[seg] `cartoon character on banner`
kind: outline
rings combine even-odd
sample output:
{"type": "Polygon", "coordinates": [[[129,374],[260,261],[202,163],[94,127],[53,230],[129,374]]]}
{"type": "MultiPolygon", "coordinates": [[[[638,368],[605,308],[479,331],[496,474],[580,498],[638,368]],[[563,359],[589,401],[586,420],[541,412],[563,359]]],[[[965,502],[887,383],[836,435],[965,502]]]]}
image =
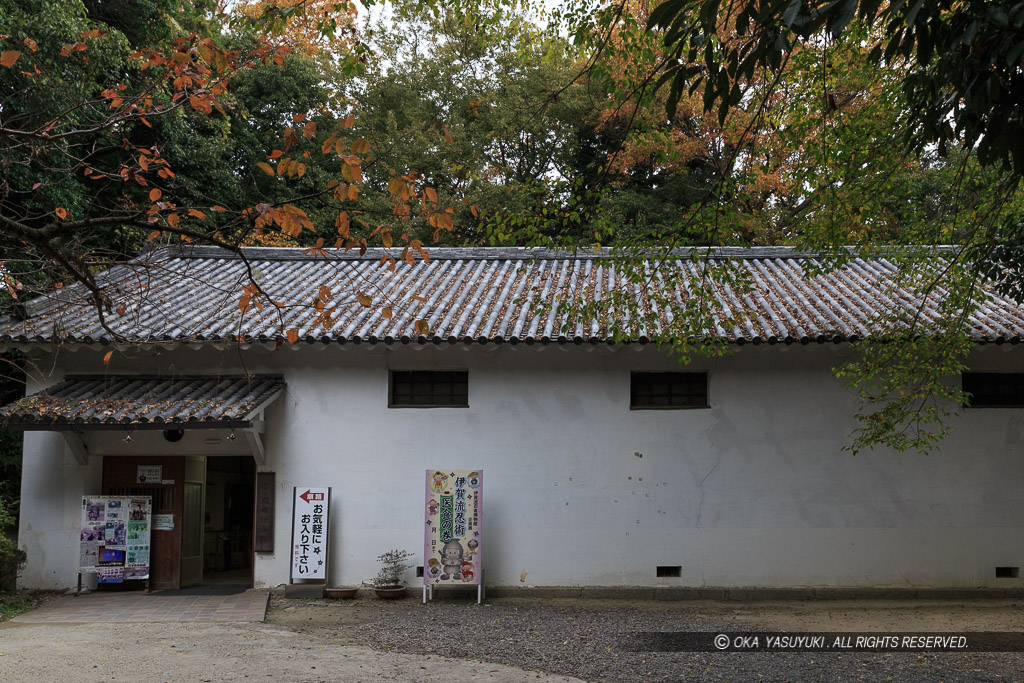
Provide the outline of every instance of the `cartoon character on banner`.
{"type": "Polygon", "coordinates": [[[440,564],[437,558],[429,558],[428,563],[427,571],[430,578],[436,578],[441,574],[440,564]]]}
{"type": "Polygon", "coordinates": [[[461,576],[463,582],[471,582],[474,578],[473,563],[468,561],[464,561],[461,566],[461,576]]]}
{"type": "Polygon", "coordinates": [[[435,472],[432,476],[432,488],[435,492],[439,493],[443,491],[448,478],[448,476],[442,472],[435,472]]]}
{"type": "Polygon", "coordinates": [[[440,580],[458,580],[464,556],[464,551],[460,542],[455,539],[444,544],[441,551],[441,560],[444,572],[440,576],[440,580]]]}
{"type": "Polygon", "coordinates": [[[439,505],[437,501],[431,498],[427,505],[427,512],[429,516],[433,516],[438,514],[439,509],[439,505]]]}
{"type": "Polygon", "coordinates": [[[479,546],[479,542],[475,539],[468,540],[467,546],[466,559],[472,560],[478,551],[479,546]]]}

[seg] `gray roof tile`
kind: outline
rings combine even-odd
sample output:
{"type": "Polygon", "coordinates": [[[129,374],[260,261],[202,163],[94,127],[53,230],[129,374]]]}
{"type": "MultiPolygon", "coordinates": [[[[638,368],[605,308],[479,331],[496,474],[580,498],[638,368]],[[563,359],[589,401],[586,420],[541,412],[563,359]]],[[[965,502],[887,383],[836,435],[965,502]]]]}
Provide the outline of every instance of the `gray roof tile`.
{"type": "MultiPolygon", "coordinates": [[[[938,293],[927,301],[907,288],[892,258],[850,259],[840,268],[817,275],[822,263],[807,254],[783,247],[714,249],[710,254],[713,263],[729,263],[746,287],[725,280],[702,283],[702,263],[691,259],[687,252],[639,263],[649,277],[646,286],[624,286],[620,264],[605,250],[570,253],[522,248],[430,248],[430,259],[390,271],[380,266],[381,258],[397,251],[335,252],[317,259],[300,249],[245,249],[247,263],[227,252],[205,246],[153,251],[98,276],[116,306],[105,314],[109,327],[132,342],[197,342],[236,339],[277,343],[294,327],[305,342],[563,342],[611,342],[614,322],[631,322],[629,341],[647,341],[661,329],[671,330],[679,318],[663,300],[695,305],[704,291],[714,312],[707,329],[688,334],[724,338],[732,342],[850,341],[880,333],[884,316],[901,313],[930,323],[938,319],[938,293]],[[588,302],[626,294],[603,319],[568,318],[558,305],[563,302],[588,302]],[[251,272],[277,305],[242,313],[237,304],[251,272]],[[320,284],[331,288],[333,316],[327,327],[316,322],[310,305],[320,284]],[[375,304],[365,308],[354,299],[357,292],[369,293],[375,304]],[[431,334],[418,335],[413,322],[427,319],[431,334]],[[386,304],[394,309],[390,319],[381,312],[386,304]],[[124,315],[117,315],[118,303],[124,303],[124,315]]],[[[25,319],[0,319],[0,343],[84,342],[104,344],[114,340],[79,287],[68,287],[28,303],[25,319]]],[[[979,341],[1018,341],[1024,332],[1024,308],[1005,298],[990,293],[970,317],[972,335],[979,341]]]]}
{"type": "Polygon", "coordinates": [[[190,376],[168,377],[116,375],[112,376],[69,376],[62,382],[46,390],[18,400],[0,408],[0,428],[15,429],[68,428],[81,429],[118,427],[167,429],[174,426],[191,427],[245,427],[261,409],[280,395],[285,385],[281,376],[190,376]]]}

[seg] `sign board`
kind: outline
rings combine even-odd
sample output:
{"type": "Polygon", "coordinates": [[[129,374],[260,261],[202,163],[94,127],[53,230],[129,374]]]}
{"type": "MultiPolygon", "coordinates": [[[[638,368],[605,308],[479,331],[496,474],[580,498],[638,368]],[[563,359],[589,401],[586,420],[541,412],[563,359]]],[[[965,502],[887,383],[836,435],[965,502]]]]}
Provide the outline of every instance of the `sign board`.
{"type": "Polygon", "coordinates": [[[98,583],[121,583],[126,580],[149,579],[152,504],[150,496],[83,496],[82,503],[79,573],[96,573],[98,583]]]}
{"type": "Polygon", "coordinates": [[[165,514],[157,514],[153,516],[153,530],[158,531],[174,531],[174,516],[171,512],[165,514]]]}
{"type": "Polygon", "coordinates": [[[256,507],[255,511],[254,552],[274,552],[274,512],[275,490],[275,474],[271,472],[257,472],[256,477],[256,507]]]}
{"type": "Polygon", "coordinates": [[[482,584],[482,549],[481,525],[482,521],[482,470],[426,470],[426,482],[424,572],[424,585],[482,584]]]}
{"type": "Polygon", "coordinates": [[[296,487],[293,491],[293,503],[291,580],[319,579],[327,582],[328,527],[330,494],[331,489],[327,487],[296,487]]]}
{"type": "Polygon", "coordinates": [[[162,466],[158,465],[152,466],[139,465],[137,469],[136,483],[156,483],[161,481],[162,477],[162,466]]]}

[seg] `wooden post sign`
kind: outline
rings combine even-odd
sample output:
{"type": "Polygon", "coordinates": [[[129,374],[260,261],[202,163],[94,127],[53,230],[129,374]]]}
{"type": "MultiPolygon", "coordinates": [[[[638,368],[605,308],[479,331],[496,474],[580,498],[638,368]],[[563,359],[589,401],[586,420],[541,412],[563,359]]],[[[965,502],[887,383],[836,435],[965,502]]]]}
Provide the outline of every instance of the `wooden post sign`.
{"type": "Polygon", "coordinates": [[[482,577],[482,470],[426,470],[426,482],[424,570],[424,603],[428,594],[432,598],[434,585],[478,585],[478,604],[483,598],[482,577]]]}
{"type": "Polygon", "coordinates": [[[293,518],[291,580],[323,580],[326,584],[327,574],[329,505],[331,488],[296,487],[293,491],[293,518]]]}

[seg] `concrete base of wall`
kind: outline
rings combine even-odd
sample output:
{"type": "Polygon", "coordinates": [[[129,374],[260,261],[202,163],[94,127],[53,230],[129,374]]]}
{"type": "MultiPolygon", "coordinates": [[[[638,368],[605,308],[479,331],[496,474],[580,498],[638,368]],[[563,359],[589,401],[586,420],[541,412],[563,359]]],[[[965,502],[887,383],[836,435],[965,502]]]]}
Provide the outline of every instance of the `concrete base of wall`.
{"type": "MultiPolygon", "coordinates": [[[[1024,587],[1010,588],[909,588],[903,587],[791,588],[641,587],[531,587],[496,586],[486,588],[486,598],[506,598],[510,597],[621,600],[657,600],[672,601],[705,600],[746,602],[769,601],[852,600],[919,600],[924,599],[947,600],[1004,599],[1024,599],[1024,587]]],[[[476,586],[439,587],[435,591],[435,600],[477,598],[476,586]]],[[[422,597],[422,586],[408,586],[405,592],[406,597],[422,597]]],[[[372,597],[372,591],[360,591],[359,597],[372,597]]]]}

